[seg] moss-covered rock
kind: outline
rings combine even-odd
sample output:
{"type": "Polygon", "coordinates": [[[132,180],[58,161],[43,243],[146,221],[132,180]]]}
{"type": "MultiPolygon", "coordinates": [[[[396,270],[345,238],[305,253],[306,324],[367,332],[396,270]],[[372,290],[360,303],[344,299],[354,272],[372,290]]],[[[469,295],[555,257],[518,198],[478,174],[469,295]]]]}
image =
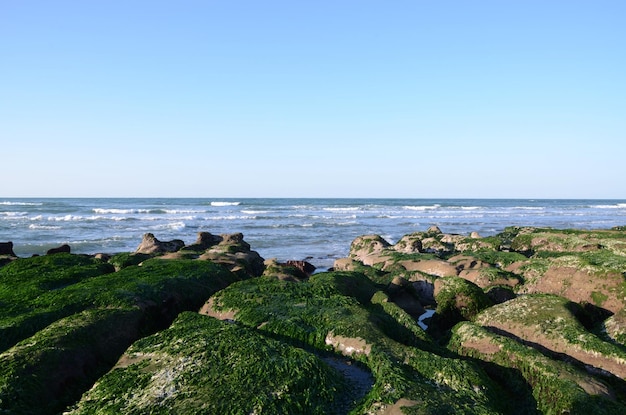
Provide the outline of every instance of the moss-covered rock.
{"type": "MultiPolygon", "coordinates": [[[[609,384],[567,363],[551,359],[532,347],[526,346],[511,338],[492,333],[484,328],[470,322],[463,322],[455,326],[449,344],[451,349],[461,354],[495,364],[500,367],[514,369],[514,372],[503,371],[502,378],[509,388],[518,389],[523,394],[523,383],[527,383],[531,388],[537,409],[542,413],[549,414],[563,413],[584,415],[589,414],[623,414],[626,408],[623,403],[615,401],[615,392],[609,384]]],[[[535,408],[527,407],[523,412],[532,413],[535,408]]]]}
{"type": "Polygon", "coordinates": [[[454,356],[449,356],[431,340],[408,314],[395,304],[370,280],[362,274],[329,272],[314,275],[307,281],[298,283],[263,277],[234,284],[213,296],[209,312],[216,316],[220,314],[261,332],[320,350],[332,350],[358,360],[368,367],[375,379],[374,387],[357,407],[357,413],[371,411],[401,401],[414,410],[425,410],[429,408],[471,408],[468,413],[497,413],[503,406],[492,392],[498,390],[479,367],[459,362],[454,356]],[[441,353],[440,358],[429,358],[430,353],[441,353]],[[452,369],[456,365],[461,370],[452,369]]]}
{"type": "Polygon", "coordinates": [[[562,354],[593,367],[603,370],[621,378],[626,378],[626,352],[620,347],[605,341],[588,331],[575,316],[583,311],[579,305],[559,296],[544,294],[522,296],[502,304],[496,305],[480,313],[475,319],[475,323],[497,330],[501,333],[518,338],[523,342],[535,345],[549,353],[562,354]]]}
{"type": "Polygon", "coordinates": [[[150,259],[137,266],[129,266],[118,272],[111,272],[113,267],[90,257],[64,254],[22,259],[0,270],[2,308],[0,332],[4,351],[0,356],[0,412],[15,414],[36,414],[57,413],[76,398],[110,367],[129,344],[140,337],[167,327],[179,312],[186,310],[197,310],[211,294],[237,280],[238,276],[211,262],[150,259]]]}
{"type": "Polygon", "coordinates": [[[262,332],[239,325],[224,322],[194,313],[184,313],[166,330],[136,342],[125,354],[113,370],[98,381],[69,414],[121,413],[126,414],[218,414],[279,413],[324,414],[341,412],[356,398],[346,386],[348,382],[337,370],[325,363],[321,357],[283,342],[264,336],[262,332]]]}
{"type": "Polygon", "coordinates": [[[482,310],[494,304],[479,286],[469,281],[458,277],[445,277],[435,280],[435,299],[437,304],[435,321],[439,328],[448,328],[462,320],[472,320],[482,310]]]}

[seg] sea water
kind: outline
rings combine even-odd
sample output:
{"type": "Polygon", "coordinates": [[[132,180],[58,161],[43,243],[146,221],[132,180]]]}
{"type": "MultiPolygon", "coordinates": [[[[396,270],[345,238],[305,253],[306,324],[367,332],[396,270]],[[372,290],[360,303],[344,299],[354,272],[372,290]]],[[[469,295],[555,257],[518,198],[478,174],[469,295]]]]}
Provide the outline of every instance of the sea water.
{"type": "Polygon", "coordinates": [[[307,260],[319,268],[331,267],[336,258],[346,257],[352,240],[361,235],[378,234],[393,244],[405,234],[424,230],[433,225],[439,226],[443,232],[469,235],[473,230],[484,236],[497,234],[509,226],[531,226],[561,228],[603,229],[626,224],[626,200],[430,199],[300,199],[278,198],[255,199],[185,198],[100,198],[18,199],[0,198],[0,242],[12,240],[17,256],[41,255],[49,248],[67,243],[74,253],[111,253],[135,251],[145,233],[152,233],[160,240],[182,239],[187,245],[194,242],[198,232],[204,231],[216,234],[241,232],[248,243],[264,258],[307,260]]]}

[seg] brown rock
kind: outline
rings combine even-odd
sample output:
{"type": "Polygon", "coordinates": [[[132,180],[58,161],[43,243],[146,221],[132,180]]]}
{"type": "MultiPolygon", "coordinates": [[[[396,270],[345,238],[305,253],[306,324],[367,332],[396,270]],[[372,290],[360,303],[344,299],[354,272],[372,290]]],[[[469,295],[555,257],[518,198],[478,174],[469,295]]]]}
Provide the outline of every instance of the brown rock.
{"type": "Polygon", "coordinates": [[[176,239],[169,241],[160,241],[151,233],[145,233],[142,241],[135,252],[135,253],[152,254],[160,254],[170,252],[176,252],[184,247],[184,241],[176,239]]]}
{"type": "Polygon", "coordinates": [[[441,277],[448,276],[457,276],[457,269],[454,265],[442,260],[432,259],[434,260],[410,261],[399,261],[399,264],[408,271],[419,271],[424,273],[441,277]]]}
{"type": "Polygon", "coordinates": [[[307,276],[311,276],[315,271],[316,267],[306,261],[296,260],[288,260],[287,262],[286,260],[286,265],[295,267],[307,276]]]}
{"type": "Polygon", "coordinates": [[[223,238],[222,236],[214,235],[208,232],[199,232],[197,235],[197,239],[193,244],[188,246],[184,248],[185,250],[198,251],[202,251],[207,249],[222,242],[223,238]]]}

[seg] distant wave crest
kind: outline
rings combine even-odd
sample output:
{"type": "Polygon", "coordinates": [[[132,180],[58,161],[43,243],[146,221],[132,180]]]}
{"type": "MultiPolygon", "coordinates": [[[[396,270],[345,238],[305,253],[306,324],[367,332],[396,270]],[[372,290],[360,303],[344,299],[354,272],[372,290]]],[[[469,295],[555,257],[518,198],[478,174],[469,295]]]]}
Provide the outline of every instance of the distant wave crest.
{"type": "Polygon", "coordinates": [[[0,202],[0,205],[11,206],[42,206],[43,204],[44,203],[36,202],[18,202],[6,201],[2,201],[4,202],[0,202]]]}
{"type": "Polygon", "coordinates": [[[608,205],[595,205],[591,206],[592,208],[599,209],[626,209],[626,203],[616,203],[618,204],[608,205]]]}
{"type": "Polygon", "coordinates": [[[241,202],[232,202],[218,201],[214,201],[209,204],[212,206],[218,207],[231,206],[237,206],[241,204],[241,202]]]}
{"type": "Polygon", "coordinates": [[[125,214],[148,213],[166,213],[166,211],[159,209],[128,209],[106,208],[95,208],[91,211],[98,214],[125,214]]]}
{"type": "Polygon", "coordinates": [[[437,209],[441,207],[441,205],[437,204],[433,204],[435,205],[430,205],[410,206],[403,206],[403,209],[408,210],[422,211],[429,210],[433,210],[437,209]]]}

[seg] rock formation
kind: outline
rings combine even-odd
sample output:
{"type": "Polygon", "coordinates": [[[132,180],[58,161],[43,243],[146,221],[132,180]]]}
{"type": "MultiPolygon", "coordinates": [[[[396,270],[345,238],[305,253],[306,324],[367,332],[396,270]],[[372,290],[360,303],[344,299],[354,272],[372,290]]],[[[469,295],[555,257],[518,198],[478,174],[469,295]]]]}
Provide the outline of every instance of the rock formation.
{"type": "Polygon", "coordinates": [[[64,244],[58,247],[54,248],[52,248],[47,250],[46,255],[51,255],[61,253],[70,253],[71,249],[69,245],[68,244],[64,244]]]}
{"type": "MultiPolygon", "coordinates": [[[[264,260],[239,233],[216,235],[201,231],[195,243],[186,247],[182,241],[161,242],[147,233],[136,252],[110,255],[53,255],[14,259],[0,265],[0,413],[30,414],[155,413],[298,413],[381,414],[401,413],[526,414],[625,414],[626,403],[626,228],[592,231],[509,227],[496,236],[446,234],[433,226],[426,231],[407,234],[394,245],[377,235],[358,236],[351,245],[348,257],[336,260],[332,272],[317,272],[307,261],[264,260]],[[425,331],[417,322],[434,312],[425,331]]],[[[12,246],[4,245],[2,249],[11,258],[12,246]]]]}
{"type": "Polygon", "coordinates": [[[0,242],[0,255],[5,255],[9,256],[14,257],[16,256],[13,250],[13,242],[8,241],[10,242],[0,242]]]}
{"type": "Polygon", "coordinates": [[[171,252],[176,252],[180,250],[185,245],[183,241],[177,239],[169,241],[161,241],[156,238],[152,233],[147,233],[143,235],[143,238],[135,253],[142,254],[161,254],[171,252]]]}

